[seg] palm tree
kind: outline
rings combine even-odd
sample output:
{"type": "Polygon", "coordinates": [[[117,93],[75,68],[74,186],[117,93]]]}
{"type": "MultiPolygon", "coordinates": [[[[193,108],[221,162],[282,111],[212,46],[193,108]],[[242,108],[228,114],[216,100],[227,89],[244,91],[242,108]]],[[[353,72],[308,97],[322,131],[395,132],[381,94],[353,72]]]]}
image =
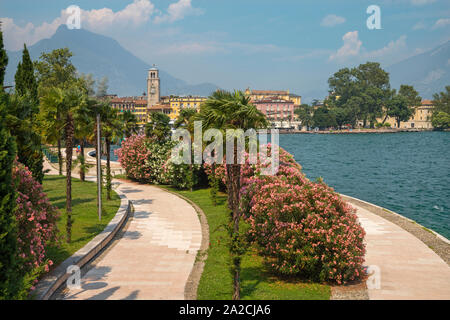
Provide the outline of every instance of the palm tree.
{"type": "Polygon", "coordinates": [[[117,142],[121,139],[123,134],[122,129],[121,122],[117,114],[117,111],[112,108],[108,102],[103,102],[100,108],[102,110],[101,114],[102,128],[103,135],[105,139],[107,164],[106,167],[106,180],[107,200],[111,200],[111,192],[112,188],[111,181],[111,176],[110,155],[111,145],[113,142],[117,142]]]}
{"type": "Polygon", "coordinates": [[[47,90],[41,98],[41,110],[44,119],[57,119],[61,119],[62,127],[66,144],[66,213],[67,217],[66,230],[66,242],[71,243],[72,212],[72,184],[71,176],[73,147],[73,141],[75,133],[74,120],[74,116],[79,108],[85,103],[85,97],[82,91],[75,87],[70,87],[67,89],[56,88],[54,87],[47,90]]]}
{"type": "Polygon", "coordinates": [[[145,125],[145,133],[147,137],[152,137],[158,141],[164,141],[168,138],[170,131],[170,124],[169,126],[170,118],[165,114],[160,112],[156,112],[151,114],[150,118],[150,122],[145,125]]]}
{"type": "MultiPolygon", "coordinates": [[[[245,130],[253,128],[258,128],[267,127],[268,123],[264,115],[251,103],[249,98],[239,91],[232,93],[226,91],[218,90],[211,95],[202,105],[200,111],[196,119],[203,121],[203,129],[214,128],[222,130],[231,129],[240,129],[245,130]]],[[[237,163],[238,156],[237,151],[237,146],[235,143],[233,153],[234,163],[226,163],[227,171],[227,182],[228,204],[231,211],[232,209],[232,239],[233,243],[230,250],[233,262],[233,270],[234,286],[233,299],[236,300],[240,299],[240,266],[241,258],[237,244],[239,240],[239,224],[240,218],[239,201],[241,165],[237,163]]]]}
{"type": "Polygon", "coordinates": [[[40,126],[40,130],[45,143],[53,145],[57,144],[59,175],[62,175],[62,168],[63,160],[61,150],[62,131],[64,126],[64,123],[61,117],[60,111],[60,107],[63,101],[63,95],[61,90],[50,90],[48,87],[42,90],[40,103],[41,107],[40,113],[38,115],[40,126]]]}
{"type": "Polygon", "coordinates": [[[181,110],[179,115],[174,124],[174,127],[177,128],[183,127],[183,126],[189,129],[194,129],[190,127],[194,124],[193,123],[192,119],[196,114],[197,113],[195,109],[191,108],[186,108],[181,110]]]}
{"type": "Polygon", "coordinates": [[[125,137],[128,138],[132,135],[137,133],[138,131],[137,120],[136,116],[130,111],[128,110],[120,114],[120,119],[122,123],[122,130],[125,137]]]}
{"type": "Polygon", "coordinates": [[[95,117],[95,113],[93,112],[94,100],[87,100],[86,103],[81,105],[76,112],[74,120],[75,124],[75,136],[80,142],[80,154],[77,160],[79,167],[80,180],[84,182],[85,180],[85,174],[88,169],[88,165],[86,164],[85,151],[85,146],[88,141],[92,141],[94,137],[95,117]]]}

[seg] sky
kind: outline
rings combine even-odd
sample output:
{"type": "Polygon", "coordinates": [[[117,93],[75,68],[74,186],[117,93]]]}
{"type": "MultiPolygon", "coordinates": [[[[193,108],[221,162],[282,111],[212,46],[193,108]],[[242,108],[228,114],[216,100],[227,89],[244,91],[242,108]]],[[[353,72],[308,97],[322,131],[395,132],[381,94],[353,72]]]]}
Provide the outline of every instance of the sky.
{"type": "Polygon", "coordinates": [[[386,67],[408,57],[431,49],[450,40],[450,0],[208,0],[7,0],[0,0],[0,14],[6,50],[20,50],[24,43],[31,45],[42,39],[51,37],[59,25],[67,21],[66,8],[73,4],[81,8],[81,28],[114,38],[125,48],[149,64],[155,64],[172,75],[193,84],[205,82],[211,82],[225,89],[284,89],[311,99],[327,89],[327,79],[340,68],[354,66],[367,61],[377,61],[386,67]],[[368,29],[367,20],[373,21],[373,11],[367,12],[370,5],[377,5],[380,11],[380,28],[368,29]]]}

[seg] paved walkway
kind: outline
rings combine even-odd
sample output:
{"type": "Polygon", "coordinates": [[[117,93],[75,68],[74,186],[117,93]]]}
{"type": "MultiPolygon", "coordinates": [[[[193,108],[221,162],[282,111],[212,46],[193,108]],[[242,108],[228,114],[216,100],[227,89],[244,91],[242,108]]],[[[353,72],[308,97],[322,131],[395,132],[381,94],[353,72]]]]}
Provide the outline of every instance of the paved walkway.
{"type": "Polygon", "coordinates": [[[202,239],[201,226],[196,211],[190,204],[176,196],[153,186],[118,181],[114,181],[119,184],[118,189],[125,194],[133,203],[135,210],[134,216],[130,218],[127,228],[120,239],[109,249],[95,261],[95,266],[82,277],[81,284],[81,289],[64,290],[64,299],[112,299],[116,300],[121,299],[179,300],[184,298],[184,289],[195,260],[202,239]]]}
{"type": "Polygon", "coordinates": [[[367,245],[366,264],[378,266],[380,271],[380,289],[368,288],[369,299],[377,300],[382,299],[386,300],[403,299],[450,299],[450,267],[432,250],[416,237],[398,226],[363,208],[352,204],[357,210],[357,214],[362,225],[366,232],[365,240],[367,245]]]}

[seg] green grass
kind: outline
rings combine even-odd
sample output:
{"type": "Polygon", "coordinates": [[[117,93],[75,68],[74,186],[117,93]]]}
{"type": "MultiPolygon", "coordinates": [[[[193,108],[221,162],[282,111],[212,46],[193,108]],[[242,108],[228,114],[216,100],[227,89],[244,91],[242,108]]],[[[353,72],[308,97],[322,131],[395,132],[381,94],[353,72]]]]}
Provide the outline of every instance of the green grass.
{"type": "MultiPolygon", "coordinates": [[[[230,260],[227,246],[225,244],[227,240],[228,234],[221,226],[227,223],[229,218],[229,213],[226,202],[226,195],[221,193],[218,197],[219,206],[213,206],[209,194],[209,189],[203,189],[192,191],[179,191],[175,189],[164,187],[170,190],[179,193],[197,204],[204,212],[208,221],[210,232],[210,245],[207,258],[198,289],[198,300],[230,300],[232,296],[232,277],[229,270],[230,260]]],[[[255,248],[251,248],[243,258],[241,276],[241,297],[244,301],[248,299],[261,300],[265,299],[270,300],[328,300],[330,296],[330,287],[326,285],[302,281],[298,279],[283,279],[271,273],[264,263],[263,259],[256,252],[255,248]]]]}
{"type": "Polygon", "coordinates": [[[92,182],[82,182],[78,179],[72,178],[72,216],[74,220],[72,228],[72,240],[70,244],[65,241],[66,229],[65,195],[66,185],[65,186],[66,176],[45,176],[43,183],[44,190],[52,204],[60,209],[60,217],[57,223],[62,239],[59,247],[52,247],[48,248],[47,253],[48,258],[52,260],[55,266],[69,257],[86,244],[102,231],[115,215],[120,206],[120,198],[113,190],[112,195],[112,200],[106,202],[106,193],[103,187],[103,212],[101,222],[98,218],[96,199],[97,195],[97,185],[92,182]]]}

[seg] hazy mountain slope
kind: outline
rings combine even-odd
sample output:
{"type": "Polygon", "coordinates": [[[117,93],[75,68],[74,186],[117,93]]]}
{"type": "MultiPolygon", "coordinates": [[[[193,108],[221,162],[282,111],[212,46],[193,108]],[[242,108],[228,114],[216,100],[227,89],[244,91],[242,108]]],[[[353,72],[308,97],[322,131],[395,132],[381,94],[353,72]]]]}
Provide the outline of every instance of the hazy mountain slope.
{"type": "Polygon", "coordinates": [[[413,85],[419,92],[423,98],[431,99],[434,93],[443,91],[446,85],[450,85],[450,41],[449,41],[429,51],[409,58],[386,68],[390,74],[391,86],[398,89],[401,84],[406,84],[413,85]]]}
{"type": "MultiPolygon", "coordinates": [[[[38,59],[42,52],[47,52],[58,48],[67,47],[74,53],[72,60],[78,71],[84,73],[92,73],[97,80],[105,76],[109,78],[109,92],[117,94],[121,96],[130,95],[141,95],[146,89],[147,70],[151,67],[125,49],[114,39],[93,33],[83,29],[77,30],[69,30],[63,24],[50,39],[44,39],[29,48],[31,58],[34,60],[38,59]]],[[[200,95],[208,95],[218,87],[213,84],[207,83],[195,85],[190,85],[184,81],[176,78],[161,70],[160,71],[162,95],[175,94],[183,95],[187,94],[200,95]]],[[[17,65],[21,58],[21,51],[15,52],[8,52],[9,60],[5,82],[7,84],[12,84],[14,81],[14,75],[17,65]]]]}

